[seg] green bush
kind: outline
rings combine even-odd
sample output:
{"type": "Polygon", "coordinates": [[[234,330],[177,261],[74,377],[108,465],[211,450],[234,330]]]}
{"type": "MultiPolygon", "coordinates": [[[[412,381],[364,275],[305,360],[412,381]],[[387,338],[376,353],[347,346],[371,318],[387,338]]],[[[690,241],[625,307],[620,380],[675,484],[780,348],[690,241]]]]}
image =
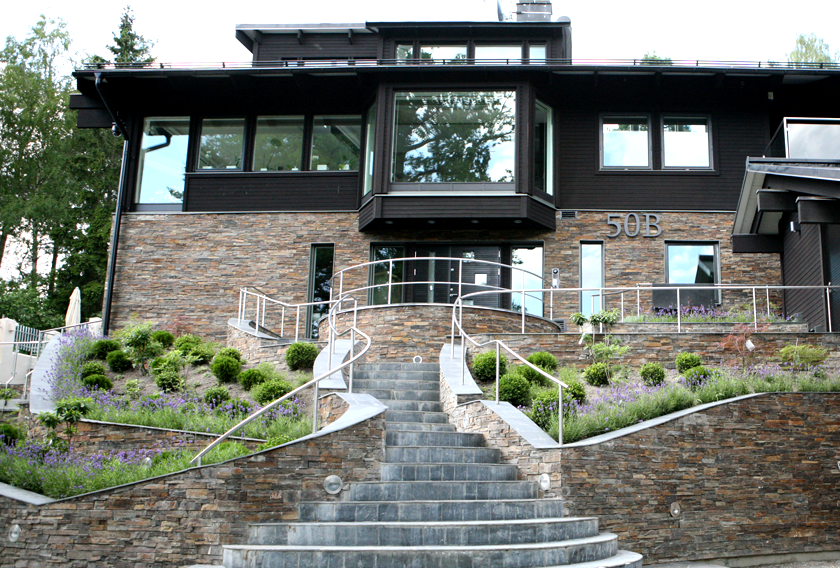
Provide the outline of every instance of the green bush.
{"type": "Polygon", "coordinates": [[[160,390],[164,392],[180,392],[185,386],[185,379],[176,371],[166,368],[156,373],[154,376],[155,383],[160,390]]]}
{"type": "Polygon", "coordinates": [[[552,416],[558,415],[558,407],[559,395],[558,391],[544,391],[533,398],[531,411],[527,413],[530,419],[542,429],[547,429],[552,416]]]}
{"type": "Polygon", "coordinates": [[[274,379],[262,383],[253,388],[251,392],[252,396],[256,402],[263,406],[281,397],[294,389],[289,382],[282,380],[274,379]]]}
{"type": "Polygon", "coordinates": [[[217,354],[217,356],[224,356],[233,358],[240,362],[243,360],[242,357],[241,352],[237,349],[229,347],[225,347],[220,350],[217,354]]]}
{"type": "Polygon", "coordinates": [[[140,382],[137,378],[127,380],[124,387],[124,391],[125,396],[131,400],[136,400],[140,397],[141,391],[140,382]]]}
{"type": "Polygon", "coordinates": [[[227,388],[223,385],[216,385],[218,386],[209,387],[204,394],[204,402],[209,405],[218,406],[231,399],[231,396],[227,388]]]}
{"type": "Polygon", "coordinates": [[[318,349],[314,344],[305,342],[295,342],[288,347],[285,356],[285,361],[291,370],[295,370],[307,368],[311,368],[318,354],[318,349]]]}
{"type": "Polygon", "coordinates": [[[184,334],[175,339],[173,344],[173,348],[180,351],[186,355],[198,346],[203,344],[203,340],[199,337],[192,334],[184,334]]]}
{"type": "MultiPolygon", "coordinates": [[[[496,377],[496,351],[488,351],[474,356],[472,366],[472,374],[475,380],[482,382],[495,381],[496,377]]],[[[504,354],[499,354],[499,376],[501,377],[507,373],[507,359],[504,354]]]]}
{"type": "Polygon", "coordinates": [[[104,375],[106,371],[103,363],[96,361],[91,361],[84,364],[82,368],[81,375],[81,379],[87,377],[91,375],[104,375]]]}
{"type": "Polygon", "coordinates": [[[116,350],[107,354],[106,360],[111,371],[119,373],[129,370],[133,367],[133,363],[130,357],[123,350],[116,350]]]}
{"type": "Polygon", "coordinates": [[[609,384],[608,364],[601,362],[599,363],[594,363],[586,368],[584,372],[584,378],[590,385],[597,386],[605,386],[609,384]]]}
{"type": "Polygon", "coordinates": [[[640,375],[644,384],[648,386],[657,386],[663,384],[665,377],[665,371],[661,364],[654,362],[650,362],[643,365],[640,370],[640,375]]]}
{"type": "Polygon", "coordinates": [[[175,339],[174,335],[170,332],[165,330],[157,330],[151,333],[151,339],[160,344],[163,348],[167,349],[171,347],[174,343],[175,339]]]}
{"type": "Polygon", "coordinates": [[[231,382],[235,380],[241,371],[241,362],[238,360],[231,357],[221,355],[217,355],[210,364],[210,369],[214,376],[222,382],[231,382]]]}
{"type": "Polygon", "coordinates": [[[11,446],[16,445],[18,441],[22,439],[23,435],[20,429],[8,423],[0,423],[0,442],[6,445],[11,446]]]}
{"type": "Polygon", "coordinates": [[[18,394],[14,389],[10,388],[2,388],[0,391],[0,400],[9,400],[17,398],[18,394]]]}
{"type": "MultiPolygon", "coordinates": [[[[553,374],[557,367],[557,360],[554,356],[547,352],[535,352],[527,358],[528,362],[533,364],[549,374],[553,374]]],[[[537,385],[546,386],[554,383],[535,370],[526,365],[517,366],[517,372],[530,382],[537,385]]]]}
{"type": "Polygon", "coordinates": [[[580,403],[584,402],[586,398],[585,388],[581,382],[575,379],[563,381],[569,386],[563,389],[564,405],[568,405],[573,401],[580,403]]]}
{"type": "Polygon", "coordinates": [[[125,328],[119,332],[119,336],[123,343],[131,354],[133,359],[140,365],[141,372],[145,372],[144,362],[157,355],[162,354],[164,350],[162,345],[153,339],[152,325],[149,323],[144,323],[125,328]]]}
{"type": "Polygon", "coordinates": [[[507,373],[500,378],[499,385],[499,396],[500,400],[508,402],[515,406],[527,406],[530,402],[530,385],[527,379],[516,373],[507,373]]]}
{"type": "Polygon", "coordinates": [[[257,447],[257,451],[263,451],[278,446],[285,444],[292,441],[296,438],[288,434],[281,434],[274,436],[270,437],[266,442],[257,447]]]}
{"type": "Polygon", "coordinates": [[[119,341],[111,339],[102,339],[93,343],[90,349],[89,357],[101,360],[105,360],[109,353],[120,349],[120,345],[119,341]]]}
{"type": "Polygon", "coordinates": [[[230,402],[232,409],[232,415],[248,415],[252,413],[253,409],[253,404],[249,401],[244,399],[238,398],[232,398],[230,402]]]}
{"type": "Polygon", "coordinates": [[[113,384],[112,380],[103,374],[92,374],[85,376],[82,380],[83,384],[90,389],[108,391],[113,389],[113,384]]]}
{"type": "Polygon", "coordinates": [[[822,347],[817,347],[805,344],[800,345],[787,345],[778,352],[783,362],[790,364],[793,369],[800,370],[804,370],[811,366],[817,365],[825,361],[829,354],[828,350],[822,347]]]}
{"type": "Polygon", "coordinates": [[[711,378],[712,374],[709,370],[702,366],[699,365],[687,370],[683,374],[685,381],[686,387],[693,391],[695,391],[702,387],[711,378]]]}
{"type": "Polygon", "coordinates": [[[250,391],[253,387],[266,381],[267,377],[259,368],[252,368],[241,372],[237,379],[240,385],[246,390],[250,391]]]}
{"type": "Polygon", "coordinates": [[[216,354],[217,350],[216,346],[214,344],[206,343],[201,343],[188,352],[186,356],[193,358],[193,365],[209,364],[216,354]]]}
{"type": "Polygon", "coordinates": [[[675,362],[677,371],[681,374],[690,369],[702,365],[702,360],[700,356],[694,353],[681,353],[676,356],[675,362]]]}

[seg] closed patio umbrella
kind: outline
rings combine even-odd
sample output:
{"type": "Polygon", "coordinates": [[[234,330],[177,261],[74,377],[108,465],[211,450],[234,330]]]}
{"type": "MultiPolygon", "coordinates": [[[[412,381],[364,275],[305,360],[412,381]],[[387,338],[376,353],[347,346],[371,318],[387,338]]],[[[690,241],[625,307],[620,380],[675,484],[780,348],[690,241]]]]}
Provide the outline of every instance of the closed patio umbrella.
{"type": "Polygon", "coordinates": [[[77,286],[71,294],[65,318],[65,325],[68,326],[75,325],[81,323],[81,295],[80,290],[77,286]]]}

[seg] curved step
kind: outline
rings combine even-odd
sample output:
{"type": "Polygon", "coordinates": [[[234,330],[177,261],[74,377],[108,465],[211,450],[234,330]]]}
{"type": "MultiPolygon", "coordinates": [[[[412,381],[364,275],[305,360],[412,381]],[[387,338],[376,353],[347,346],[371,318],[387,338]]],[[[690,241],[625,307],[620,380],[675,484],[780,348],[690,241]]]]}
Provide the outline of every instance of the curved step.
{"type": "Polygon", "coordinates": [[[333,546],[253,545],[225,546],[223,558],[226,568],[260,568],[267,565],[273,568],[298,568],[302,566],[343,566],[388,567],[393,568],[422,566],[426,568],[449,568],[455,566],[462,568],[532,568],[595,561],[615,556],[618,552],[616,534],[604,533],[596,536],[570,540],[539,543],[469,546],[333,546]]]}
{"type": "Polygon", "coordinates": [[[598,520],[593,517],[581,518],[550,518],[507,521],[391,522],[373,522],[351,523],[334,522],[322,523],[264,523],[251,525],[249,531],[249,544],[270,545],[373,546],[477,546],[524,543],[539,543],[574,540],[598,535],[598,520]]]}
{"type": "Polygon", "coordinates": [[[370,395],[382,401],[388,402],[392,400],[415,401],[421,401],[440,402],[440,395],[438,390],[388,390],[364,388],[358,388],[354,381],[354,392],[365,393],[370,395]]]}
{"type": "Polygon", "coordinates": [[[520,519],[549,518],[562,517],[564,513],[564,503],[562,499],[548,498],[544,499],[527,499],[486,501],[476,500],[426,501],[405,501],[401,502],[381,501],[368,501],[362,502],[340,501],[301,503],[299,507],[300,520],[306,522],[312,521],[321,522],[399,522],[476,521],[504,521],[520,519]]]}
{"type": "Polygon", "coordinates": [[[433,483],[421,481],[388,481],[386,482],[360,482],[352,484],[347,492],[347,499],[351,501],[402,501],[425,500],[474,500],[517,499],[531,499],[539,497],[536,482],[514,481],[441,481],[433,483]]]}

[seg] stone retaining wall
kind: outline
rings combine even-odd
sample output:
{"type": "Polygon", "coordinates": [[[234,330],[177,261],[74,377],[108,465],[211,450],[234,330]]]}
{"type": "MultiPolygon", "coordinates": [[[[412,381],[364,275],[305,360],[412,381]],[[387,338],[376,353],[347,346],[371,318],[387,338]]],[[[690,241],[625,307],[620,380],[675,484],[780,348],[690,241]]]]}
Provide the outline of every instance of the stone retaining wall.
{"type": "Polygon", "coordinates": [[[384,413],[347,429],[234,460],[38,506],[0,496],[0,527],[4,536],[0,541],[0,568],[34,568],[48,565],[55,568],[179,568],[193,564],[220,564],[222,556],[222,545],[246,543],[249,523],[298,519],[297,505],[300,501],[337,499],[325,492],[321,485],[326,475],[335,474],[347,482],[378,480],[384,453],[384,413]],[[12,544],[5,536],[11,524],[18,524],[22,531],[20,539],[12,544]]]}

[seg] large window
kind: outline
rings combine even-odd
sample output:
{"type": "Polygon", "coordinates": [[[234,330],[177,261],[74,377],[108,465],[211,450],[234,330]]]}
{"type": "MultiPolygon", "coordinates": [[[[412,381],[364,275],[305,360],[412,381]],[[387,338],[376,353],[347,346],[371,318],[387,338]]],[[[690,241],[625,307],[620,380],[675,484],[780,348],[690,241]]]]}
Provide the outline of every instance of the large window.
{"type": "Polygon", "coordinates": [[[188,117],[165,117],[155,118],[145,118],[141,145],[137,195],[136,200],[138,204],[172,204],[181,203],[183,197],[184,177],[186,169],[190,122],[188,117]]]}
{"type": "Polygon", "coordinates": [[[608,115],[603,117],[601,134],[602,156],[602,167],[607,168],[647,168],[651,166],[649,126],[649,118],[645,116],[612,116],[608,115]]]}
{"type": "Polygon", "coordinates": [[[553,193],[553,147],[552,116],[551,107],[536,100],[535,115],[534,144],[534,151],[535,189],[545,192],[552,196],[553,193]]]}
{"type": "Polygon", "coordinates": [[[591,290],[581,291],[581,313],[588,316],[601,310],[602,300],[600,288],[604,287],[604,247],[602,242],[580,242],[580,288],[588,288],[591,290]]]}
{"type": "Polygon", "coordinates": [[[513,45],[475,45],[475,60],[491,60],[495,62],[507,62],[518,63],[523,59],[521,43],[513,45]]]}
{"type": "Polygon", "coordinates": [[[666,243],[667,253],[667,283],[672,284],[713,284],[719,282],[718,271],[718,264],[717,243],[709,243],[683,242],[681,243],[666,243]]]}
{"type": "Polygon", "coordinates": [[[662,157],[664,168],[711,168],[711,144],[709,119],[704,117],[694,118],[665,116],[663,120],[662,157]]]}
{"type": "Polygon", "coordinates": [[[422,45],[420,49],[420,59],[427,60],[434,60],[435,63],[442,63],[444,64],[459,63],[467,59],[467,47],[464,43],[463,45],[422,45]]]}
{"type": "Polygon", "coordinates": [[[371,289],[369,303],[373,305],[393,304],[400,303],[403,296],[403,292],[404,262],[388,263],[389,259],[405,258],[405,248],[401,246],[372,246],[371,261],[384,261],[373,265],[370,274],[370,283],[371,289]]]}
{"type": "Polygon", "coordinates": [[[205,170],[238,170],[242,169],[245,135],[245,119],[203,119],[201,125],[201,130],[198,157],[198,169],[205,170]]]}
{"type": "Polygon", "coordinates": [[[252,165],[253,171],[299,171],[302,164],[302,154],[304,139],[304,116],[279,116],[277,117],[257,117],[256,126],[253,163],[252,165]]]}
{"type": "Polygon", "coordinates": [[[401,92],[396,94],[396,104],[392,167],[392,181],[405,183],[466,182],[513,182],[515,173],[515,91],[496,91],[492,92],[401,92]]]}
{"type": "Polygon", "coordinates": [[[787,150],[787,158],[810,159],[840,160],[840,121],[828,119],[816,119],[812,121],[803,120],[785,119],[787,150]]]}
{"type": "Polygon", "coordinates": [[[364,154],[365,158],[364,168],[363,191],[363,195],[367,195],[372,191],[373,185],[373,178],[375,135],[376,109],[376,102],[368,110],[365,122],[365,150],[364,154]]]}
{"type": "MultiPolygon", "coordinates": [[[[334,266],[334,244],[316,244],[311,247],[309,290],[309,302],[328,302],[330,298],[330,280],[333,274],[334,266]]],[[[318,339],[319,333],[319,320],[329,312],[329,303],[323,303],[311,306],[307,313],[309,337],[318,339]]]]}
{"type": "Polygon", "coordinates": [[[355,116],[314,116],[313,123],[312,146],[311,153],[310,170],[322,171],[359,170],[361,143],[361,116],[355,116]]]}

